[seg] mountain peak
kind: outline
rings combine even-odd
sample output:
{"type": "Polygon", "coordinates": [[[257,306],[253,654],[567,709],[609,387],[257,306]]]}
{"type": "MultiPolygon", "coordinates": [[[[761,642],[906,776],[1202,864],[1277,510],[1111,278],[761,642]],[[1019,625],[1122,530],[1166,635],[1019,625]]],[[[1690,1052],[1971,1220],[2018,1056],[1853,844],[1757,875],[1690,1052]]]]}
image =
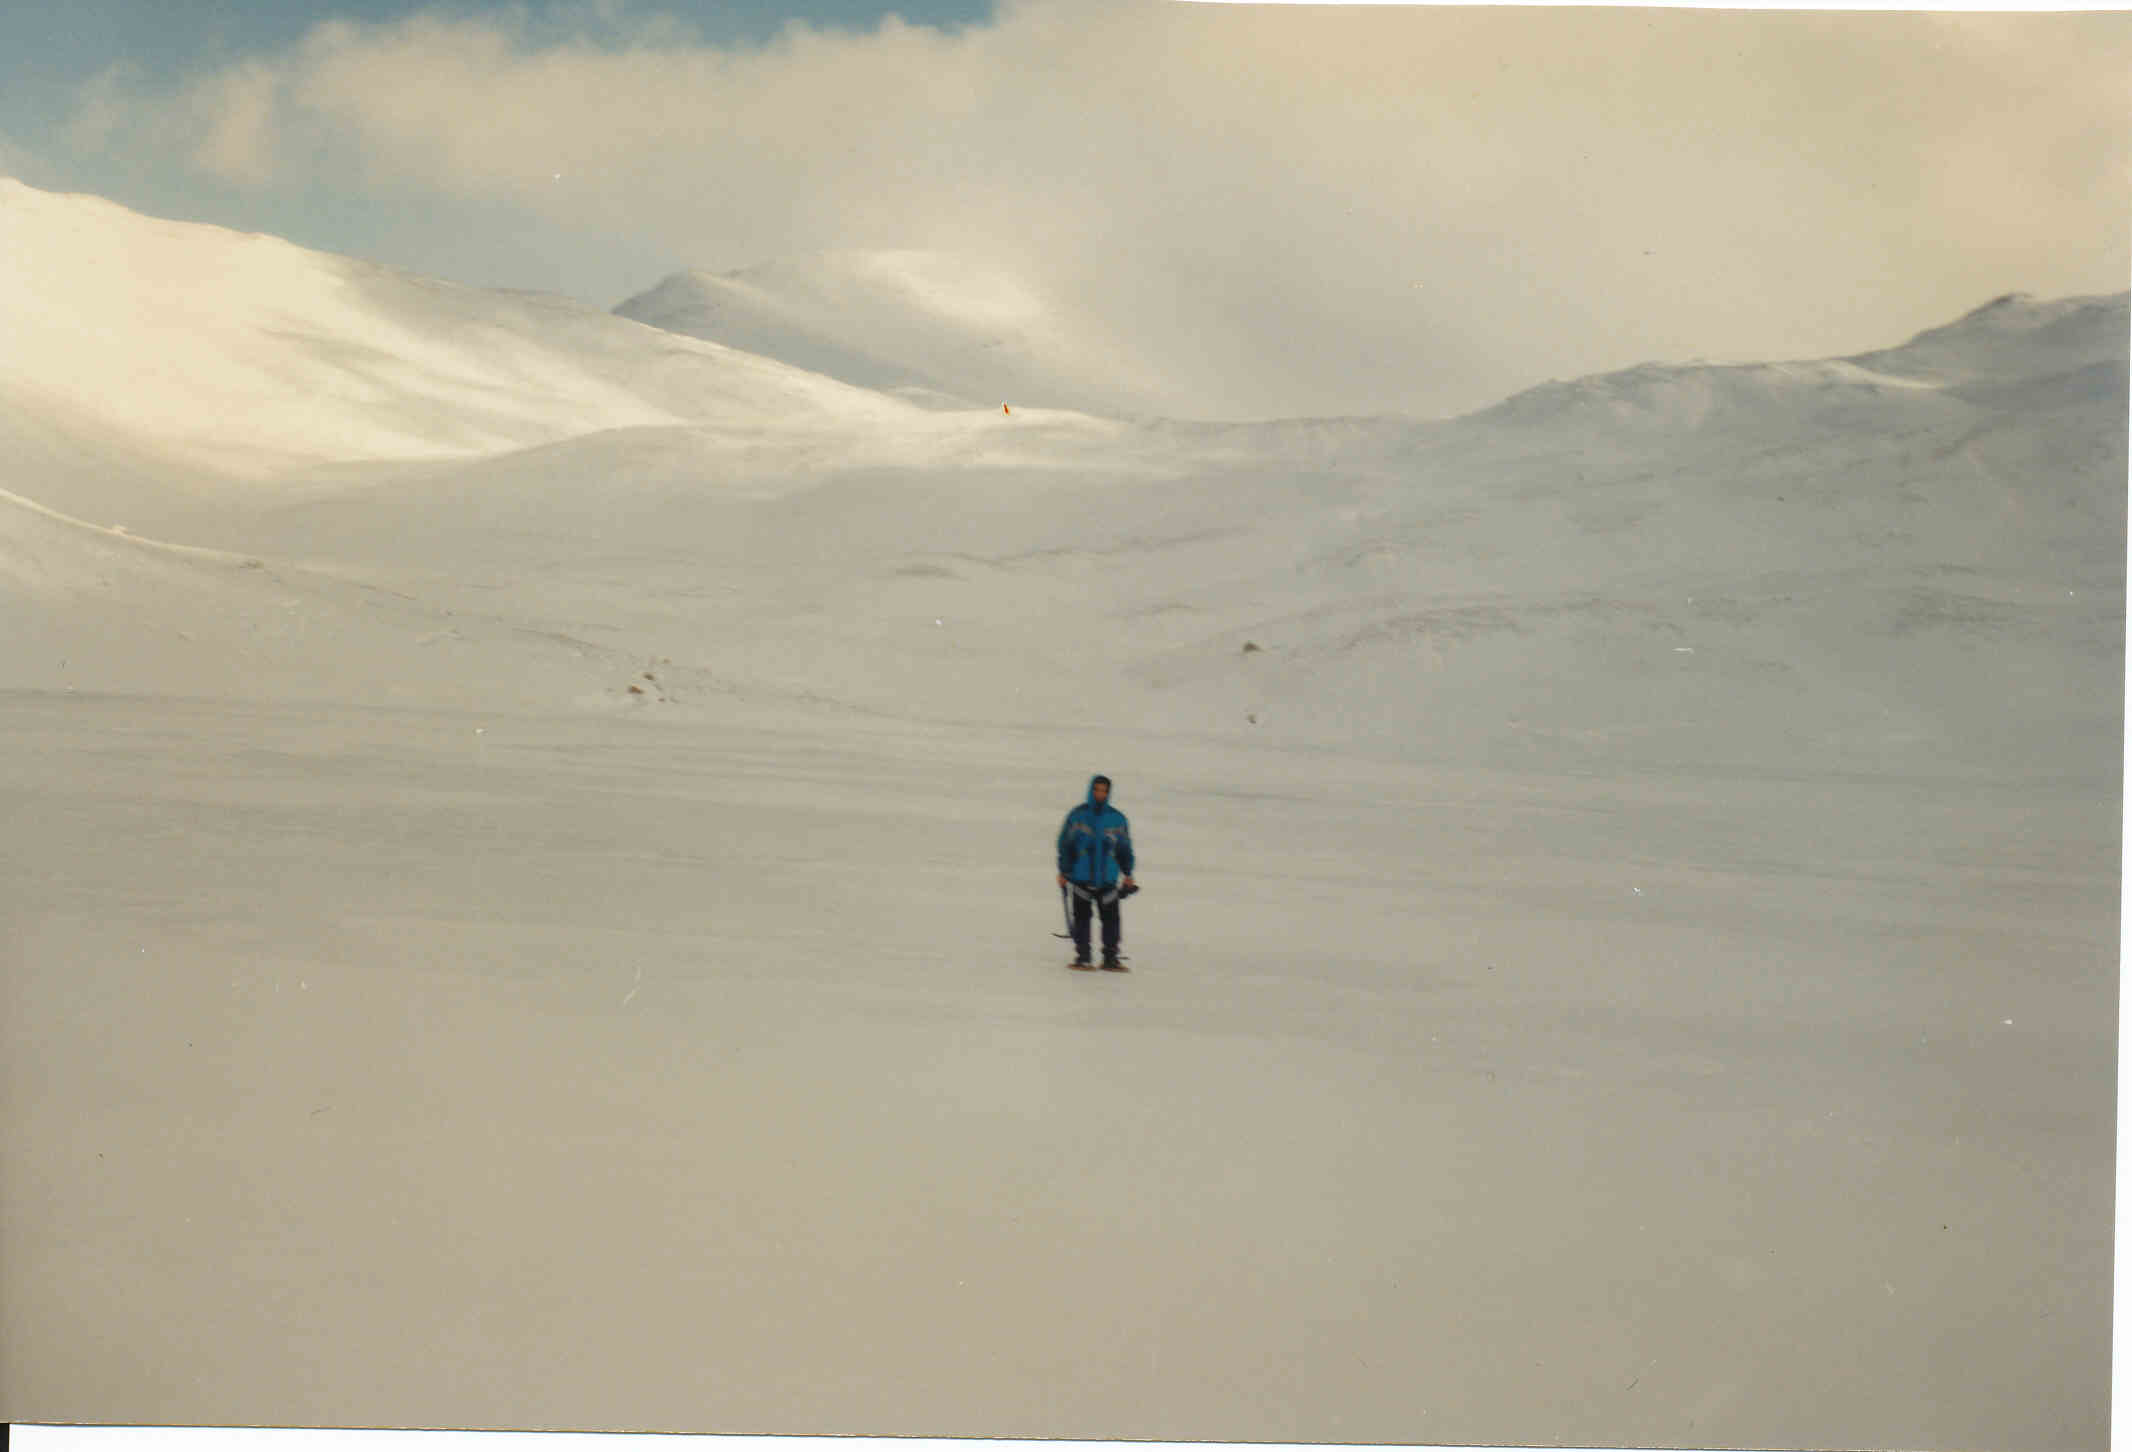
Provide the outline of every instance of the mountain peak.
{"type": "Polygon", "coordinates": [[[1163,381],[1137,363],[1135,352],[1079,310],[1008,264],[962,253],[908,248],[832,250],[798,254],[727,272],[691,271],[676,274],[614,309],[621,317],[780,360],[862,387],[937,395],[992,407],[1003,401],[1111,414],[1162,413],[1163,381]]]}
{"type": "Polygon", "coordinates": [[[2021,291],[2007,293],[1993,299],[1965,315],[1961,322],[2035,302],[2034,294],[2021,291]]]}
{"type": "Polygon", "coordinates": [[[2044,300],[2024,292],[2011,292],[1995,298],[1947,324],[1925,330],[1898,347],[1861,355],[1852,361],[1890,374],[1945,384],[2010,381],[2019,377],[2070,371],[2096,363],[2120,360],[2126,356],[2128,323],[2132,323],[2132,293],[2090,295],[2044,300]]]}

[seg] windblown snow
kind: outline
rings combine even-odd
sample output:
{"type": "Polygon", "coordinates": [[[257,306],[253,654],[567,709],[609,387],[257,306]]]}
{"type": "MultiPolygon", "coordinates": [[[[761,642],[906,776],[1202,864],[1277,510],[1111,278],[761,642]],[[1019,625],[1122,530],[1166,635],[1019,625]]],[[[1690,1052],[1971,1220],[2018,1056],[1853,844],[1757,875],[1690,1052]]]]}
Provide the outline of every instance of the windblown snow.
{"type": "Polygon", "coordinates": [[[1006,267],[949,252],[899,250],[834,252],[790,259],[729,274],[682,272],[617,307],[617,314],[670,330],[778,358],[865,387],[880,389],[932,406],[976,404],[1063,408],[1138,415],[1156,413],[1167,396],[1162,379],[1136,360],[1128,341],[1108,334],[1006,267]]]}
{"type": "Polygon", "coordinates": [[[673,279],[612,315],[553,297],[482,291],[0,180],[0,1105],[2,1404],[29,1422],[503,1426],[1124,1439],[1627,1445],[2101,1446],[2107,1423],[2126,492],[2127,296],[1999,301],[1869,355],[1748,365],[1669,363],[1541,385],[1467,417],[1176,422],[1066,306],[997,269],[935,253],[846,253],[673,279]],[[1051,835],[1094,771],[1111,774],[1142,854],[1123,976],[1065,974],[1051,835]]]}

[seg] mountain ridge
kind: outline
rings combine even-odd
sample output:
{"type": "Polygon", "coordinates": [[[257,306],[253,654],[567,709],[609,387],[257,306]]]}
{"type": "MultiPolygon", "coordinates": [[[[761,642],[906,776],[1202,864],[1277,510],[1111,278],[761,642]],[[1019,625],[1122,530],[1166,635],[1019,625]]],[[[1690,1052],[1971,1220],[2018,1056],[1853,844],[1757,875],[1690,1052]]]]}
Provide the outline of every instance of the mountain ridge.
{"type": "Polygon", "coordinates": [[[0,308],[13,344],[0,359],[0,407],[68,417],[240,478],[267,479],[293,468],[332,460],[445,458],[499,452],[608,428],[716,421],[773,429],[863,427],[908,419],[914,407],[761,357],[647,328],[561,296],[472,288],[208,224],[158,220],[98,198],[47,193],[10,180],[0,185],[0,217],[9,229],[9,266],[0,273],[0,308]]]}
{"type": "Polygon", "coordinates": [[[682,270],[616,306],[615,313],[675,332],[781,358],[857,385],[977,406],[1022,404],[1119,415],[1156,414],[1165,394],[1160,380],[1139,367],[1130,348],[1005,267],[937,250],[824,251],[781,259],[733,271],[682,270]]]}

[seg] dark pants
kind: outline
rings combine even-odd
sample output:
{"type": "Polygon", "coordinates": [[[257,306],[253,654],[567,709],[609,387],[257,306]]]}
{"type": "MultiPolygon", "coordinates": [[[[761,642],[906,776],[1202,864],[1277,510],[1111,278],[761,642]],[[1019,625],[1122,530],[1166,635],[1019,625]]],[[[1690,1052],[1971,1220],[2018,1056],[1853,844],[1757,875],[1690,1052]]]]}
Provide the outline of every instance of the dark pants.
{"type": "Polygon", "coordinates": [[[1103,951],[1106,956],[1116,956],[1121,942],[1121,925],[1118,890],[1115,886],[1098,889],[1075,883],[1072,890],[1072,922],[1073,938],[1078,956],[1085,959],[1090,955],[1091,923],[1092,914],[1099,911],[1102,928],[1103,951]]]}

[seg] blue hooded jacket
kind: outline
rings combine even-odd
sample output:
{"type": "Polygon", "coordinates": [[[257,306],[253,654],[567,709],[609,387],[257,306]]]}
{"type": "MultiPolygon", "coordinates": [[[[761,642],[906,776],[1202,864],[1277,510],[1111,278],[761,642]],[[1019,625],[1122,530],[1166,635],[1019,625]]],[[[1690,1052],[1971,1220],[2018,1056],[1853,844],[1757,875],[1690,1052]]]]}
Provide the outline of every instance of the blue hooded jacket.
{"type": "Polygon", "coordinates": [[[1067,814],[1057,841],[1057,867],[1069,880],[1091,886],[1107,887],[1116,883],[1121,875],[1131,875],[1135,865],[1127,817],[1107,801],[1100,806],[1095,803],[1095,786],[1100,777],[1091,777],[1087,799],[1067,814]]]}

